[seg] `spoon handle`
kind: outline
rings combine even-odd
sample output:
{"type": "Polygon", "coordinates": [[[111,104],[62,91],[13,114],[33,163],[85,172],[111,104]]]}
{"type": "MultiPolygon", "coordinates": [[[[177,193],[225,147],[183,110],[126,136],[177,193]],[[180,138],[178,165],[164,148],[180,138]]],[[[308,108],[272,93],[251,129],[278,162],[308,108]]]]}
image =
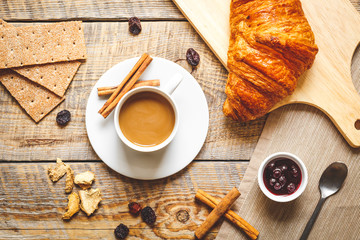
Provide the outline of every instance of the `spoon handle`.
{"type": "Polygon", "coordinates": [[[305,240],[307,239],[314,224],[318,216],[324,202],[325,202],[326,198],[323,198],[321,197],[314,211],[305,228],[301,237],[300,236],[300,240],[305,240]]]}

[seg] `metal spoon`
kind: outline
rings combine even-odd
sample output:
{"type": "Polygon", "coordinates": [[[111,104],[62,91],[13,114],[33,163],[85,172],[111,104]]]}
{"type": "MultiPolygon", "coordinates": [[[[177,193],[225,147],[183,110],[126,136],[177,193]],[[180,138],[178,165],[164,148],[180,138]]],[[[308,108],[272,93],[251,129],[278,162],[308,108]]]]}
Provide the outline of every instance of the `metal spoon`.
{"type": "Polygon", "coordinates": [[[312,228],[318,216],[324,202],[325,202],[326,198],[334,194],[341,188],[344,181],[347,175],[348,171],[347,167],[344,163],[338,162],[334,162],[326,168],[321,177],[319,182],[319,186],[321,197],[312,215],[305,228],[300,240],[305,240],[307,239],[312,228]]]}

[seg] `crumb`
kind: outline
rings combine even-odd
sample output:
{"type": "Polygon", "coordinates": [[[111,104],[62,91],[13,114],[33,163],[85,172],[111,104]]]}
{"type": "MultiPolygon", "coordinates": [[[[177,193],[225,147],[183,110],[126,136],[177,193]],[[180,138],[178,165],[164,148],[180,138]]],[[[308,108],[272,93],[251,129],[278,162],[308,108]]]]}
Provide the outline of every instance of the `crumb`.
{"type": "Polygon", "coordinates": [[[48,168],[48,174],[51,181],[56,182],[65,175],[67,167],[67,165],[65,163],[64,164],[60,158],[57,158],[56,163],[56,165],[54,169],[48,168]]]}
{"type": "Polygon", "coordinates": [[[72,169],[71,169],[69,165],[66,165],[66,174],[65,189],[65,193],[71,193],[73,189],[74,185],[74,173],[72,169]]]}
{"type": "Polygon", "coordinates": [[[80,210],[80,201],[79,197],[77,193],[73,192],[68,197],[68,202],[67,211],[63,216],[62,218],[66,220],[70,219],[72,216],[80,210]]]}
{"type": "Polygon", "coordinates": [[[79,185],[82,189],[87,189],[91,187],[92,183],[95,179],[95,174],[89,171],[87,171],[76,175],[74,180],[75,184],[79,185]]]}
{"type": "Polygon", "coordinates": [[[101,198],[101,193],[99,189],[91,189],[89,190],[81,190],[80,189],[79,194],[81,201],[80,209],[81,208],[89,217],[97,208],[98,210],[98,205],[102,199],[101,198]]]}

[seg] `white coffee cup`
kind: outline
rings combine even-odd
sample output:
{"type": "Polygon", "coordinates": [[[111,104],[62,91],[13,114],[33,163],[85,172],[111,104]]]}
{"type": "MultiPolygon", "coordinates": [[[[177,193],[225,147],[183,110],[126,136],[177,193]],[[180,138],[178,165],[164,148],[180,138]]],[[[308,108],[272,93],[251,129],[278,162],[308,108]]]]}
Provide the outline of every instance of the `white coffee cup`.
{"type": "Polygon", "coordinates": [[[123,96],[117,105],[115,110],[114,119],[114,124],[117,134],[124,144],[136,151],[143,152],[151,152],[159,150],[163,148],[169,144],[173,139],[177,131],[179,123],[179,115],[177,106],[174,100],[171,95],[180,83],[184,77],[178,73],[171,77],[169,81],[163,86],[157,87],[145,86],[136,88],[130,91],[123,96]],[[120,111],[125,102],[132,96],[141,92],[150,92],[158,94],[163,97],[169,102],[173,109],[175,118],[175,121],[173,129],[169,137],[159,144],[154,146],[142,146],[135,144],[126,138],[121,130],[119,121],[119,117],[120,111]]]}

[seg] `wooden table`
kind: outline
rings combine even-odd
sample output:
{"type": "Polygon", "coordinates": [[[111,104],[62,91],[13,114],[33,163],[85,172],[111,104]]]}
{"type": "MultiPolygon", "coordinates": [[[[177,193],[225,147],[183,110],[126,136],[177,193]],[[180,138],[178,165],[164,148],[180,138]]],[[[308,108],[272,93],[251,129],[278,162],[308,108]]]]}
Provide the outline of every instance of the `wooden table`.
{"type": "MultiPolygon", "coordinates": [[[[132,0],[128,1],[120,0],[103,1],[89,0],[73,1],[69,0],[49,1],[1,1],[0,2],[0,16],[5,20],[18,26],[68,20],[83,20],[88,58],[81,66],[67,92],[65,101],[37,125],[33,122],[4,88],[0,88],[0,239],[114,239],[113,229],[122,222],[130,228],[130,239],[194,239],[194,231],[209,213],[209,208],[193,200],[197,189],[202,189],[216,196],[222,197],[234,186],[239,185],[263,128],[266,117],[247,123],[238,123],[224,117],[221,109],[225,98],[224,89],[227,76],[227,72],[214,55],[176,7],[171,0],[132,0]],[[185,51],[191,47],[198,51],[201,57],[200,65],[193,75],[198,81],[206,96],[210,113],[210,124],[206,141],[201,151],[192,163],[182,171],[165,179],[150,181],[140,181],[125,177],[111,170],[97,156],[90,145],[85,128],[85,109],[88,96],[94,84],[105,71],[120,61],[139,55],[145,52],[174,61],[185,56],[185,51]],[[103,197],[100,208],[89,218],[81,211],[68,222],[63,221],[61,217],[67,204],[67,196],[64,192],[64,178],[54,185],[49,179],[46,173],[48,167],[54,164],[57,157],[69,163],[76,174],[90,169],[97,175],[94,186],[101,189],[103,197]],[[152,229],[138,218],[129,215],[127,205],[131,201],[136,201],[154,208],[158,217],[156,224],[152,229]],[[139,36],[129,35],[127,19],[137,15],[142,21],[143,30],[139,36]],[[67,108],[72,114],[72,122],[64,128],[59,128],[55,121],[56,113],[67,108]]],[[[207,239],[214,239],[219,229],[221,222],[208,234],[207,239]]],[[[183,61],[178,63],[191,72],[187,62],[183,61]]],[[[357,1],[350,0],[359,11],[360,5],[357,1]]]]}

